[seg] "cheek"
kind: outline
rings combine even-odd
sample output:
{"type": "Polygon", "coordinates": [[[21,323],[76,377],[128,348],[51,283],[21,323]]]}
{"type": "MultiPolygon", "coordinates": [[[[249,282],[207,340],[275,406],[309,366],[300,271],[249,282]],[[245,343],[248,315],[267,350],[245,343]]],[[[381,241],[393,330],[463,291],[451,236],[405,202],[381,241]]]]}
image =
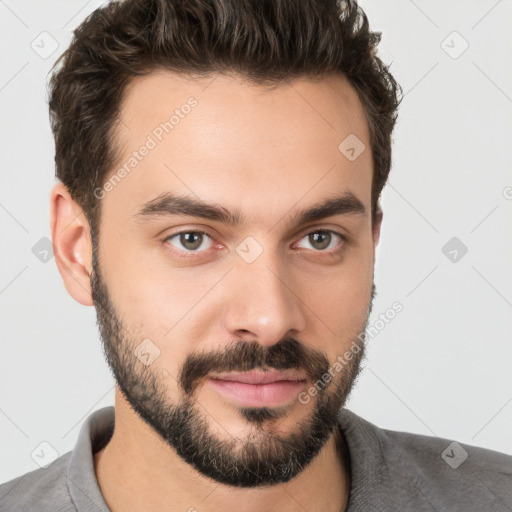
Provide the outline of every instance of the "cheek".
{"type": "Polygon", "coordinates": [[[201,314],[208,303],[208,293],[218,279],[217,273],[196,272],[185,269],[173,269],[169,267],[146,264],[141,264],[135,253],[132,255],[128,249],[124,254],[122,265],[117,266],[111,274],[109,288],[118,313],[133,342],[148,338],[154,342],[160,350],[158,365],[170,372],[169,383],[173,386],[179,370],[187,355],[198,346],[205,327],[201,314]]]}
{"type": "Polygon", "coordinates": [[[373,258],[372,249],[362,248],[355,250],[334,270],[312,279],[304,277],[302,281],[302,292],[300,296],[308,307],[306,311],[310,322],[314,325],[328,333],[328,337],[336,336],[337,341],[358,334],[361,328],[367,319],[367,311],[371,296],[373,277],[373,258]],[[322,327],[324,323],[328,328],[322,327]]]}
{"type": "Polygon", "coordinates": [[[321,320],[330,328],[329,332],[344,335],[349,331],[360,326],[366,319],[367,310],[371,294],[371,279],[353,274],[333,276],[323,284],[315,282],[315,292],[309,291],[305,297],[305,302],[312,313],[311,321],[316,324],[321,320]]]}

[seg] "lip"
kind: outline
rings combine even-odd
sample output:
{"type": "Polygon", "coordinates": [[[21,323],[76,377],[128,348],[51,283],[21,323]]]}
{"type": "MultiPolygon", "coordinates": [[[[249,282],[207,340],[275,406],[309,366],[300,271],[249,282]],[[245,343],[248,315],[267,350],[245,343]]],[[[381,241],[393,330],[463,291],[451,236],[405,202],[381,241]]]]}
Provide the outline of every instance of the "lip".
{"type": "Polygon", "coordinates": [[[296,372],[287,372],[271,372],[267,373],[259,372],[232,373],[213,376],[208,379],[210,386],[225,397],[241,406],[250,407],[269,407],[282,405],[292,400],[297,398],[298,393],[305,388],[307,380],[296,372]]]}
{"type": "Polygon", "coordinates": [[[295,370],[289,370],[285,371],[269,371],[271,372],[253,371],[240,373],[232,372],[214,375],[210,378],[226,381],[232,381],[250,384],[267,384],[279,381],[288,381],[295,382],[307,380],[305,376],[295,370]]]}

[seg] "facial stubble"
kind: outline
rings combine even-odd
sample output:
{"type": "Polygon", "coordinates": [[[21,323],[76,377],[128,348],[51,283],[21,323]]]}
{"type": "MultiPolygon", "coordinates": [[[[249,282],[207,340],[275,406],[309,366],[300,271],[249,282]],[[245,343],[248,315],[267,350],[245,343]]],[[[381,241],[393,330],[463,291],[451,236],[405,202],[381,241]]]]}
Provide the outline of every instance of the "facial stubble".
{"type": "Polygon", "coordinates": [[[248,371],[254,369],[301,369],[308,377],[308,383],[318,383],[331,367],[324,353],[309,348],[294,338],[286,338],[267,348],[255,341],[250,342],[239,340],[215,352],[192,353],[187,356],[176,379],[183,398],[177,404],[169,400],[167,385],[163,379],[164,370],[156,365],[145,366],[135,355],[137,345],[142,341],[132,336],[117,313],[98,265],[97,251],[93,250],[92,293],[105,357],[119,389],[136,414],[152,428],[180,457],[203,475],[225,485],[244,488],[265,487],[287,482],[303,471],[321,450],[337,426],[339,412],[344,405],[359,373],[364,355],[365,332],[375,293],[373,284],[365,322],[358,334],[352,341],[352,355],[332,377],[315,395],[313,409],[309,417],[297,423],[293,431],[286,435],[275,432],[279,421],[286,417],[297,407],[306,407],[297,401],[282,407],[236,407],[237,411],[252,428],[250,434],[241,439],[232,436],[225,427],[227,439],[221,439],[211,431],[209,420],[213,419],[197,401],[198,386],[211,372],[248,371]]]}

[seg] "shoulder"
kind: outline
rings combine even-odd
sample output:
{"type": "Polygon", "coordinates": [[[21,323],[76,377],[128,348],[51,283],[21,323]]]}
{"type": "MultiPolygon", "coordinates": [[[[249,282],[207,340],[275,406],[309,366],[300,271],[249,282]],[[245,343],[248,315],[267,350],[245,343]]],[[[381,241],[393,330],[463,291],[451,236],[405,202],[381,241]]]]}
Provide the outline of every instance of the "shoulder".
{"type": "Polygon", "coordinates": [[[470,505],[482,510],[508,510],[512,505],[512,457],[503,453],[470,445],[447,439],[387,430],[383,430],[379,437],[385,451],[390,459],[401,465],[402,469],[415,479],[418,486],[424,488],[425,492],[436,493],[459,503],[467,503],[468,511],[470,505]]]}
{"type": "Polygon", "coordinates": [[[441,504],[451,510],[456,510],[455,505],[467,511],[472,510],[505,511],[512,507],[512,457],[502,453],[446,439],[394,431],[381,430],[379,439],[388,460],[400,467],[400,472],[412,480],[414,486],[419,489],[430,503],[441,504]]]}
{"type": "Polygon", "coordinates": [[[369,457],[379,468],[379,481],[389,489],[408,488],[408,494],[412,504],[417,499],[429,504],[434,510],[460,510],[471,511],[476,510],[499,511],[512,510],[512,456],[495,451],[474,446],[448,439],[380,428],[349,411],[345,411],[342,416],[342,425],[346,427],[353,446],[355,442],[366,444],[366,450],[355,450],[357,456],[369,457]]]}
{"type": "Polygon", "coordinates": [[[476,471],[488,473],[499,479],[500,474],[507,477],[506,482],[510,488],[512,473],[512,456],[492,450],[457,442],[449,439],[377,428],[376,434],[384,451],[390,459],[421,467],[426,476],[431,476],[438,479],[441,474],[446,476],[456,474],[463,475],[476,471]],[[429,468],[435,468],[434,472],[429,472],[429,468]]]}
{"type": "Polygon", "coordinates": [[[20,511],[27,512],[33,512],[75,510],[70,497],[67,485],[67,468],[71,454],[70,451],[55,460],[48,466],[24,474],[0,485],[0,510],[12,512],[20,511]]]}

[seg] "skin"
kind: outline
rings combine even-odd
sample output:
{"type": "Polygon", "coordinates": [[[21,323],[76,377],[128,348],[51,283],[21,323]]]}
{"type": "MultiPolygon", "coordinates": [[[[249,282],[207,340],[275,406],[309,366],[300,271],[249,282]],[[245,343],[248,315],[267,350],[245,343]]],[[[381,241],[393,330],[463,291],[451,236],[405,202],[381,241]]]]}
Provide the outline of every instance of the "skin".
{"type": "MultiPolygon", "coordinates": [[[[315,82],[302,78],[270,90],[227,75],[198,80],[161,71],[133,80],[125,90],[117,136],[122,152],[120,167],[162,121],[193,96],[199,104],[103,198],[97,261],[93,261],[93,248],[89,226],[82,210],[60,182],[51,192],[51,227],[56,261],[68,293],[81,304],[97,307],[103,340],[113,356],[123,354],[116,369],[134,403],[116,385],[114,434],[105,448],[93,456],[100,489],[111,511],[159,510],[268,511],[341,511],[347,507],[350,485],[349,459],[338,431],[318,442],[318,454],[289,480],[265,486],[239,487],[213,480],[184,460],[155,427],[166,409],[183,402],[185,394],[181,384],[185,362],[202,351],[208,354],[206,371],[221,369],[223,349],[238,339],[259,354],[274,354],[271,349],[289,338],[300,342],[296,356],[302,370],[309,354],[332,365],[364,331],[371,307],[375,254],[382,218],[380,207],[375,225],[370,222],[372,168],[368,124],[354,88],[341,76],[324,77],[315,82]],[[192,217],[168,216],[137,224],[133,216],[148,201],[165,191],[183,194],[233,210],[238,208],[248,221],[238,226],[192,217]],[[348,190],[366,207],[366,215],[337,215],[299,226],[289,222],[295,213],[348,190]],[[144,375],[147,383],[150,398],[135,405],[163,413],[148,423],[134,411],[136,388],[128,378],[139,379],[144,375]],[[182,229],[209,232],[196,253],[179,243],[181,237],[167,238],[182,229]],[[355,161],[349,161],[337,147],[350,134],[355,134],[367,147],[355,161]],[[147,338],[161,351],[148,367],[132,356],[134,347],[147,338]],[[264,251],[249,265],[235,250],[250,235],[264,251]],[[327,249],[322,249],[306,235],[330,229],[347,237],[346,243],[335,236],[327,249]]],[[[293,401],[271,421],[256,421],[257,416],[244,416],[239,407],[210,387],[205,376],[194,380],[193,406],[213,440],[226,443],[237,439],[231,450],[235,461],[250,438],[264,452],[266,435],[286,437],[299,433],[299,425],[309,422],[322,399],[343,406],[360,361],[355,361],[336,374],[331,384],[305,404],[293,401]]],[[[231,362],[236,365],[240,352],[233,350],[231,362]]]]}

